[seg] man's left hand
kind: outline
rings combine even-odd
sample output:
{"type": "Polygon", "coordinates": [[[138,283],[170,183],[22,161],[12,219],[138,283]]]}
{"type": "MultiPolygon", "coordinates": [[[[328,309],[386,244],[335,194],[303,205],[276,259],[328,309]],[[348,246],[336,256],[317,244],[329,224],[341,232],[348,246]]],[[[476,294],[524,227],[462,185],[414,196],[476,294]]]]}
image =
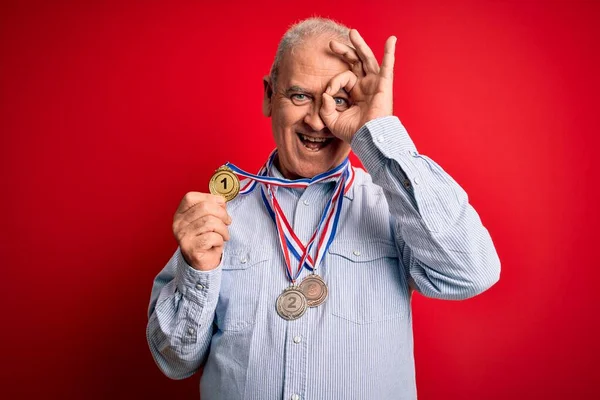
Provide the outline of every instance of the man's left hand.
{"type": "Polygon", "coordinates": [[[393,115],[393,80],[394,56],[396,40],[394,36],[389,37],[385,43],[384,54],[381,66],[380,67],[373,53],[356,29],[351,29],[350,34],[350,40],[354,48],[333,39],[330,43],[330,48],[352,67],[350,69],[332,78],[323,96],[323,100],[320,112],[320,116],[332,134],[350,144],[355,133],[368,121],[381,117],[393,115]],[[351,107],[341,113],[337,111],[334,97],[340,90],[344,90],[350,95],[351,107]]]}

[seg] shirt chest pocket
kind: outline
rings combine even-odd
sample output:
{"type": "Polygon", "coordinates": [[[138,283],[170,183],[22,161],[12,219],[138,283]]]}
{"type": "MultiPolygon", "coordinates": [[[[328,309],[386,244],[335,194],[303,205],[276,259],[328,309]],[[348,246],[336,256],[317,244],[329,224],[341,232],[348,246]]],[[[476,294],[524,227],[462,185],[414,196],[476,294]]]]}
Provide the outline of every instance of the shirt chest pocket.
{"type": "Polygon", "coordinates": [[[381,241],[348,241],[346,242],[334,242],[329,250],[329,262],[327,266],[329,274],[331,313],[336,316],[358,324],[365,324],[397,318],[407,318],[410,311],[410,295],[404,269],[398,257],[397,251],[393,243],[381,241]]]}
{"type": "Polygon", "coordinates": [[[264,270],[270,257],[270,253],[267,249],[259,247],[252,248],[236,247],[227,247],[223,254],[221,286],[216,311],[215,322],[220,330],[239,331],[254,323],[257,310],[257,306],[264,281],[264,270]]]}

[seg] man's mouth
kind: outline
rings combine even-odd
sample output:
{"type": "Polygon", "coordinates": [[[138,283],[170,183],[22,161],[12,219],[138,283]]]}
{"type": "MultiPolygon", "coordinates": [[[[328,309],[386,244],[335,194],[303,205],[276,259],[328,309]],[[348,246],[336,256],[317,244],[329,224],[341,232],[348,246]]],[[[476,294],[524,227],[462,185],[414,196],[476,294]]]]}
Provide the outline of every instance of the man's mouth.
{"type": "Polygon", "coordinates": [[[300,140],[304,146],[308,149],[312,151],[318,151],[322,149],[332,142],[334,138],[319,137],[315,137],[306,135],[299,133],[297,133],[300,140]]]}

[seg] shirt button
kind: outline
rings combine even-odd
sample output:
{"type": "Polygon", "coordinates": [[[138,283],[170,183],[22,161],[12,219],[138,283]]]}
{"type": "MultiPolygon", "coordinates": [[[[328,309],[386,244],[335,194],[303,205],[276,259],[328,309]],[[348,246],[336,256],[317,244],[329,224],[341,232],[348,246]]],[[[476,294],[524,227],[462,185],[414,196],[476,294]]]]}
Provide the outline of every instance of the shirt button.
{"type": "Polygon", "coordinates": [[[293,342],[296,344],[297,344],[301,343],[301,339],[302,340],[300,336],[296,336],[293,338],[293,342]]]}
{"type": "Polygon", "coordinates": [[[419,184],[419,182],[418,178],[415,177],[413,180],[414,184],[417,185],[419,184]]]}
{"type": "Polygon", "coordinates": [[[196,285],[196,289],[200,290],[204,289],[204,285],[203,285],[199,283],[196,285]]]}
{"type": "Polygon", "coordinates": [[[381,135],[377,137],[377,141],[380,143],[383,143],[385,141],[385,137],[382,135],[381,135]]]}
{"type": "Polygon", "coordinates": [[[248,262],[246,261],[248,261],[246,257],[242,257],[240,260],[241,263],[244,264],[248,262]]]}
{"type": "Polygon", "coordinates": [[[404,180],[403,183],[404,187],[408,189],[409,187],[410,189],[411,184],[409,179],[408,178],[404,180]]]}
{"type": "Polygon", "coordinates": [[[189,335],[193,335],[195,332],[195,330],[194,329],[190,327],[189,329],[188,327],[188,331],[187,331],[189,335]]]}
{"type": "Polygon", "coordinates": [[[309,206],[310,205],[309,201],[305,199],[304,201],[303,199],[303,203],[305,206],[309,206]]]}
{"type": "Polygon", "coordinates": [[[356,250],[354,250],[353,253],[355,256],[359,256],[361,255],[360,251],[356,250]]]}
{"type": "Polygon", "coordinates": [[[296,394],[294,394],[291,396],[291,400],[300,400],[300,396],[296,394]]]}

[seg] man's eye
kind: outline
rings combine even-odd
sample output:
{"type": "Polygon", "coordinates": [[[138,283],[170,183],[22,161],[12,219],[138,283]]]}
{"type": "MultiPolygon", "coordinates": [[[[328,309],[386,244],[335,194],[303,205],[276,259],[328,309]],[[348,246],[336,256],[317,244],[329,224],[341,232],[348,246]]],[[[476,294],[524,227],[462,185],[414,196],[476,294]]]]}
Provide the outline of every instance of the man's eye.
{"type": "Polygon", "coordinates": [[[294,104],[299,105],[304,104],[311,99],[306,94],[298,93],[296,94],[292,94],[290,97],[290,98],[294,104]]]}
{"type": "Polygon", "coordinates": [[[335,97],[334,100],[337,108],[340,109],[347,109],[349,105],[349,101],[347,99],[340,97],[335,97]]]}

